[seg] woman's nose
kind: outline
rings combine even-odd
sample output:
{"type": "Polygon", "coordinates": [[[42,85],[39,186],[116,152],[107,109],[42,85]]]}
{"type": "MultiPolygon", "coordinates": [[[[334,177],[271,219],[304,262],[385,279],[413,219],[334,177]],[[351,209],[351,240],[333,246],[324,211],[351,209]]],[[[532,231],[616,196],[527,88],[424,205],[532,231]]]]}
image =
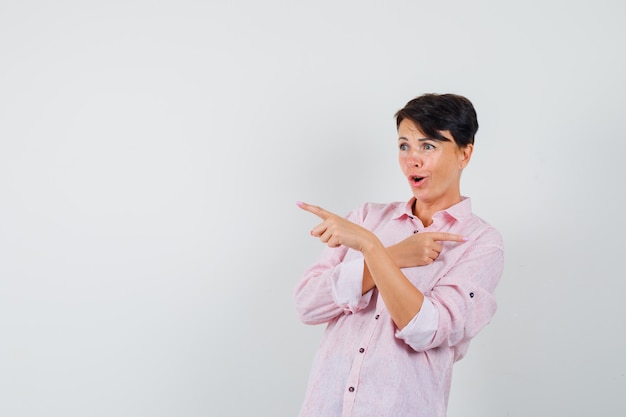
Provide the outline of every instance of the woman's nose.
{"type": "Polygon", "coordinates": [[[419,167],[422,165],[421,157],[418,152],[413,152],[408,159],[407,163],[408,162],[410,166],[419,167]]]}

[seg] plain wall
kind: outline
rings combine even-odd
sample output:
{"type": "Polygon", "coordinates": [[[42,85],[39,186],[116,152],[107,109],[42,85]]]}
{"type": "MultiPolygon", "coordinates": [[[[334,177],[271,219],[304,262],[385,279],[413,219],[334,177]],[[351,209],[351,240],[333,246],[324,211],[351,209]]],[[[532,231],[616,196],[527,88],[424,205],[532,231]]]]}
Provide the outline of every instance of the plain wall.
{"type": "Polygon", "coordinates": [[[448,416],[556,416],[622,415],[626,413],[626,286],[623,267],[624,197],[626,31],[623,1],[316,1],[3,1],[0,11],[0,415],[10,417],[59,416],[295,416],[302,400],[310,365],[323,328],[298,323],[293,307],[292,288],[323,247],[307,233],[317,220],[294,205],[300,199],[343,214],[366,201],[408,200],[410,192],[397,165],[394,113],[411,98],[429,92],[464,94],[474,102],[480,123],[473,159],[463,175],[462,192],[472,198],[475,212],[502,231],[506,249],[505,273],[497,290],[499,309],[491,324],[474,340],[467,357],[456,365],[448,416]]]}

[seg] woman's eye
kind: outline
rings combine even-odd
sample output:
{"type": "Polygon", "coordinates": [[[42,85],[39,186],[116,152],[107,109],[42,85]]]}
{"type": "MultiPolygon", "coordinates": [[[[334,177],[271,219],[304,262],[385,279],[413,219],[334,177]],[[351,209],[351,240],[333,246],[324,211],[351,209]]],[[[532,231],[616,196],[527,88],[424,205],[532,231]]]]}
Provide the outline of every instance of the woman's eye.
{"type": "Polygon", "coordinates": [[[424,143],[422,147],[423,147],[424,150],[431,150],[435,149],[435,146],[429,143],[424,143]]]}
{"type": "Polygon", "coordinates": [[[403,144],[405,143],[399,145],[399,149],[402,151],[406,151],[408,148],[407,144],[403,144]]]}

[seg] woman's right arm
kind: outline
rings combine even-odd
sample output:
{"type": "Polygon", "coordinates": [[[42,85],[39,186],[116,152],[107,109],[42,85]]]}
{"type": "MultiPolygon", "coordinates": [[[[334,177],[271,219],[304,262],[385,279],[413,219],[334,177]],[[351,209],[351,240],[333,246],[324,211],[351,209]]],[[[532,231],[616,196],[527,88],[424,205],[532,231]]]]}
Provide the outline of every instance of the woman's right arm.
{"type": "Polygon", "coordinates": [[[347,247],[341,246],[336,248],[324,248],[320,257],[316,263],[306,270],[302,279],[297,285],[294,292],[294,296],[296,311],[300,320],[307,324],[319,324],[328,322],[340,315],[354,313],[368,305],[372,293],[362,294],[362,286],[364,270],[364,261],[360,255],[355,259],[346,261],[347,247]]]}

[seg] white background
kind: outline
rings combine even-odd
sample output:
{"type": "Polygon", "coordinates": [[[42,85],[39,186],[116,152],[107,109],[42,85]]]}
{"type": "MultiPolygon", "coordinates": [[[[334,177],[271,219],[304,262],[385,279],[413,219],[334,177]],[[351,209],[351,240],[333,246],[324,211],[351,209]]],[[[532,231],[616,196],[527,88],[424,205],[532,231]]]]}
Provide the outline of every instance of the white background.
{"type": "Polygon", "coordinates": [[[413,97],[428,92],[465,94],[476,106],[480,124],[474,156],[462,179],[462,193],[472,197],[475,212],[502,231],[506,249],[505,273],[498,288],[499,309],[491,324],[474,340],[467,357],[456,365],[448,416],[557,416],[622,415],[626,413],[626,288],[623,269],[625,225],[623,211],[626,104],[625,7],[621,1],[312,1],[0,1],[0,416],[295,416],[301,403],[312,358],[322,330],[296,321],[291,290],[322,247],[307,234],[317,220],[294,205],[301,199],[343,214],[366,201],[406,200],[411,196],[397,165],[394,113],[413,97]]]}

